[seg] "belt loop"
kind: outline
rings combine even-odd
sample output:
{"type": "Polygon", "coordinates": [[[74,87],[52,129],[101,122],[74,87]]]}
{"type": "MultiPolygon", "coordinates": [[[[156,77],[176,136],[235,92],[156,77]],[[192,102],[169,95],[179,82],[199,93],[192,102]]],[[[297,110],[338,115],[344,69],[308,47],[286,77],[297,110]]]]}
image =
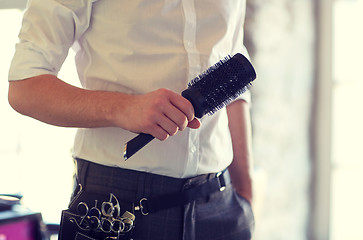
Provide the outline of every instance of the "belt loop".
{"type": "Polygon", "coordinates": [[[79,185],[80,183],[84,188],[86,185],[87,174],[90,164],[90,162],[86,160],[76,158],[77,177],[77,181],[79,185]]]}
{"type": "Polygon", "coordinates": [[[140,172],[139,175],[137,192],[135,197],[136,203],[138,200],[138,202],[135,207],[135,211],[140,211],[142,215],[147,216],[149,213],[148,203],[148,199],[147,198],[151,195],[151,191],[153,178],[151,174],[140,172]]]}
{"type": "Polygon", "coordinates": [[[218,178],[219,182],[218,180],[219,186],[219,191],[221,192],[225,190],[226,189],[226,185],[225,181],[224,174],[225,171],[223,171],[218,173],[217,172],[216,178],[218,178]]]}
{"type": "Polygon", "coordinates": [[[140,172],[138,173],[137,190],[135,194],[135,201],[139,201],[140,199],[145,197],[145,180],[146,174],[142,172],[140,172]]]}

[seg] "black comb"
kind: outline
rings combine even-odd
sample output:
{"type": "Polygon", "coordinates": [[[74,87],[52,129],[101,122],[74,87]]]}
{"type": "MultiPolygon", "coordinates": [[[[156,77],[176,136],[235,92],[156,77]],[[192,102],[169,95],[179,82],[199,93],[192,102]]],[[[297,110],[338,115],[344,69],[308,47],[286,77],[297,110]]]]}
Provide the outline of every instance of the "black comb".
{"type": "MultiPolygon", "coordinates": [[[[190,101],[193,105],[196,117],[200,118],[207,114],[211,115],[228,104],[251,87],[251,83],[256,77],[256,73],[252,65],[246,57],[239,53],[238,53],[232,57],[228,56],[191,81],[190,82],[187,89],[183,91],[181,95],[190,101]]],[[[125,144],[124,153],[124,161],[128,159],[144,146],[155,138],[151,135],[142,133],[137,136],[125,144]]]]}

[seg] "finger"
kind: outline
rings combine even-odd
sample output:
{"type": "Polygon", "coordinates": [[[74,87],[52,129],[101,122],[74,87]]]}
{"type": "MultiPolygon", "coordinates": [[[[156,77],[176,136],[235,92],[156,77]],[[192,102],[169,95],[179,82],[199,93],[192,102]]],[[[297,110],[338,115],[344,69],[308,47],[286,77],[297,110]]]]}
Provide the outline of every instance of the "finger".
{"type": "Polygon", "coordinates": [[[165,131],[162,127],[158,126],[156,126],[150,134],[156,138],[157,139],[162,141],[166,140],[169,136],[168,132],[165,131]]]}
{"type": "Polygon", "coordinates": [[[193,119],[193,120],[188,123],[187,127],[194,129],[198,129],[201,125],[201,122],[196,118],[193,119]]]}
{"type": "Polygon", "coordinates": [[[192,104],[185,98],[180,95],[176,94],[172,94],[170,98],[171,103],[182,112],[184,113],[187,118],[188,122],[192,121],[194,118],[194,109],[192,104]]]}
{"type": "Polygon", "coordinates": [[[179,131],[183,131],[186,127],[188,123],[188,120],[186,115],[176,107],[174,105],[170,104],[171,105],[165,106],[164,111],[165,116],[169,119],[177,126],[179,131]]]}
{"type": "Polygon", "coordinates": [[[168,135],[173,136],[179,131],[179,129],[178,125],[176,125],[174,121],[173,121],[169,118],[167,116],[163,116],[158,122],[159,126],[166,132],[167,132],[168,135]]]}

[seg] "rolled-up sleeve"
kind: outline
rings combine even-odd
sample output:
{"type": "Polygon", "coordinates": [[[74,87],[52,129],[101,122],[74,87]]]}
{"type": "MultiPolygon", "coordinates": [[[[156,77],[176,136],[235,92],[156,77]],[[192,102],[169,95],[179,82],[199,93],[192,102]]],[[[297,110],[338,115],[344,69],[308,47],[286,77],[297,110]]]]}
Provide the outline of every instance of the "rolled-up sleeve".
{"type": "Polygon", "coordinates": [[[16,45],[16,50],[10,68],[8,77],[9,81],[14,80],[20,80],[40,75],[47,74],[57,75],[68,53],[69,49],[73,44],[89,27],[92,9],[92,3],[96,0],[30,0],[27,9],[24,14],[22,25],[19,36],[19,41],[16,45]]]}

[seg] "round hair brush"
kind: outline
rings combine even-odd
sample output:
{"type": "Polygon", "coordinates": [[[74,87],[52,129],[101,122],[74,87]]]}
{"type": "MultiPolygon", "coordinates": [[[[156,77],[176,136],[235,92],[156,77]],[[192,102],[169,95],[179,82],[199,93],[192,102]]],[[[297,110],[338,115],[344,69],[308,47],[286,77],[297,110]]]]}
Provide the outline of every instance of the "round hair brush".
{"type": "MultiPolygon", "coordinates": [[[[187,89],[183,91],[181,95],[190,101],[194,107],[195,117],[200,118],[207,114],[211,115],[228,104],[251,87],[251,83],[256,77],[255,71],[252,65],[246,57],[239,53],[238,53],[232,57],[228,56],[208,69],[189,83],[187,89]]],[[[151,135],[142,133],[137,136],[125,144],[124,153],[124,161],[128,159],[152,140],[155,138],[151,135]]]]}

